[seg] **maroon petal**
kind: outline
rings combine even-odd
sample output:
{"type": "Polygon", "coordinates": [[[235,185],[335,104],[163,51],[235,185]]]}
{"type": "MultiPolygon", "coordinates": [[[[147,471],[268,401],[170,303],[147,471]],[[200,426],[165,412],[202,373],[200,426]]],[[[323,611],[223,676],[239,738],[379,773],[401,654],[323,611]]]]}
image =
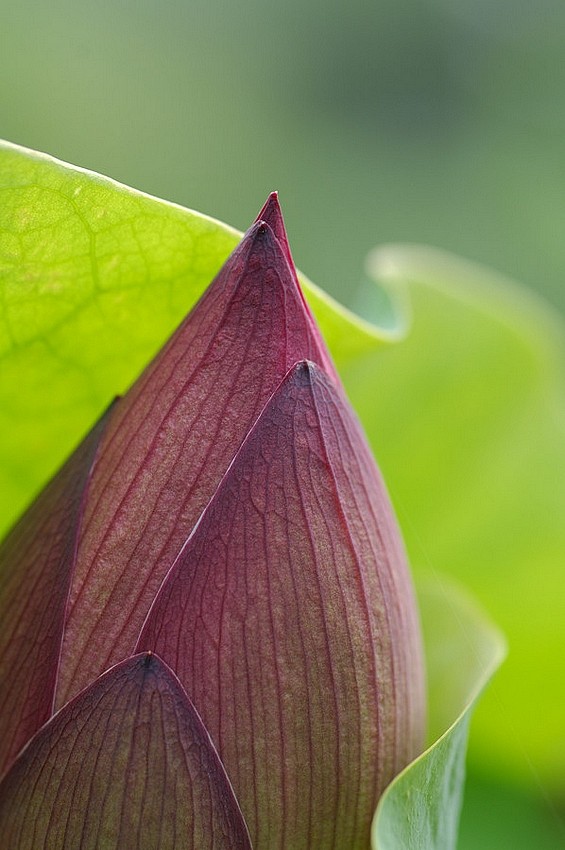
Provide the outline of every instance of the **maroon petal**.
{"type": "Polygon", "coordinates": [[[68,593],[75,560],[79,526],[88,480],[107,417],[104,417],[19,521],[0,547],[0,712],[0,777],[20,749],[51,715],[68,593]]]}
{"type": "Polygon", "coordinates": [[[113,663],[132,653],[146,614],[161,583],[257,415],[290,366],[304,356],[323,362],[328,356],[304,309],[302,298],[279,243],[268,224],[258,222],[250,230],[197,306],[115,409],[96,469],[86,509],[68,615],[57,699],[58,707],[113,663]]]}
{"type": "Polygon", "coordinates": [[[72,848],[78,850],[227,850],[251,850],[247,830],[233,792],[205,728],[173,673],[157,658],[148,654],[128,659],[108,672],[61,710],[30,743],[0,785],[0,831],[2,846],[14,850],[38,850],[42,848],[72,848]]]}
{"type": "Polygon", "coordinates": [[[256,850],[369,847],[371,821],[378,796],[391,779],[421,749],[424,713],[421,644],[416,609],[402,545],[385,489],[356,419],[329,379],[312,364],[302,363],[291,370],[257,421],[166,580],[148,616],[138,646],[156,651],[175,669],[212,736],[239,799],[256,850]]]}
{"type": "Polygon", "coordinates": [[[311,311],[300,286],[296,269],[292,256],[281,208],[278,199],[278,192],[271,192],[255,221],[265,221],[271,228],[278,241],[283,253],[286,258],[297,289],[301,297],[305,312],[308,316],[311,328],[311,332],[318,340],[320,350],[317,358],[313,358],[336,383],[340,384],[340,380],[332,360],[328,353],[311,311]]]}
{"type": "Polygon", "coordinates": [[[275,235],[292,270],[295,271],[295,268],[291,252],[283,216],[279,201],[277,192],[272,192],[261,209],[255,222],[264,221],[269,224],[275,235]]]}

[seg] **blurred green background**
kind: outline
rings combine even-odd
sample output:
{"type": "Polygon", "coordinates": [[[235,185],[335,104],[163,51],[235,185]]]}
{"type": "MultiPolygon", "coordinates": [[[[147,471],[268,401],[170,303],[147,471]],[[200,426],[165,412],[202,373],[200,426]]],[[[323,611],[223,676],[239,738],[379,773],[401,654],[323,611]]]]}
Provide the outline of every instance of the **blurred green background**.
{"type": "MultiPolygon", "coordinates": [[[[106,174],[135,187],[206,212],[244,230],[271,189],[279,189],[297,264],[315,281],[347,304],[354,302],[366,254],[375,244],[391,241],[422,242],[446,248],[499,269],[543,293],[561,311],[565,310],[563,223],[565,219],[564,129],[565,123],[565,4],[558,0],[374,0],[230,3],[226,0],[185,0],[87,3],[83,0],[3,3],[0,61],[1,136],[106,174]]],[[[530,790],[502,783],[488,769],[475,767],[470,775],[460,849],[555,848],[564,844],[560,815],[533,773],[530,790]]]]}

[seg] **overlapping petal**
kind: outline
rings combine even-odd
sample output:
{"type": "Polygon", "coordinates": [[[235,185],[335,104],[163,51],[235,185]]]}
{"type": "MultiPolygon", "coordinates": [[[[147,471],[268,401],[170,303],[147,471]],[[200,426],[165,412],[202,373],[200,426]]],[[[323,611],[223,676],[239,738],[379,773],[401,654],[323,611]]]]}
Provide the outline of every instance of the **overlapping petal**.
{"type": "Polygon", "coordinates": [[[0,776],[4,772],[17,752],[51,715],[67,601],[75,561],[78,529],[84,508],[92,466],[109,413],[105,415],[9,534],[0,547],[0,712],[0,776]]]}
{"type": "Polygon", "coordinates": [[[38,850],[42,848],[75,848],[86,850],[251,850],[246,826],[218,756],[198,716],[172,672],[157,657],[147,654],[123,661],[70,702],[36,735],[0,785],[0,834],[3,847],[13,850],[38,850]]]}
{"type": "Polygon", "coordinates": [[[257,217],[256,221],[264,221],[269,224],[287,260],[289,268],[295,284],[295,289],[301,299],[309,327],[309,333],[317,340],[317,347],[316,358],[308,354],[299,355],[305,357],[312,357],[336,383],[341,384],[335,365],[328,352],[309,305],[301,288],[292,255],[277,192],[272,192],[267,199],[257,217]]]}
{"type": "Polygon", "coordinates": [[[305,361],[296,365],[281,383],[251,431],[163,585],[146,622],[138,646],[156,651],[175,669],[213,738],[244,812],[256,850],[296,850],[342,848],[366,850],[377,798],[391,778],[421,749],[423,715],[422,657],[416,611],[402,545],[384,486],[354,415],[337,389],[319,368],[305,361]]]}
{"type": "Polygon", "coordinates": [[[325,364],[330,361],[319,334],[307,310],[281,239],[282,217],[272,198],[267,212],[281,238],[262,220],[252,227],[193,311],[113,412],[94,474],[81,530],[76,569],[70,597],[56,704],[60,705],[110,665],[132,651],[144,619],[159,586],[259,412],[290,366],[304,356],[325,364]]]}

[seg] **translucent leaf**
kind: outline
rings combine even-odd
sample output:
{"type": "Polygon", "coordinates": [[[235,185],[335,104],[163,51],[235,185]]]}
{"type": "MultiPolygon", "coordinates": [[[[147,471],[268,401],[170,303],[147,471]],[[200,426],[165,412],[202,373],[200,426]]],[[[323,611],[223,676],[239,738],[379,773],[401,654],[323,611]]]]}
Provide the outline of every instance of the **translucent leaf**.
{"type": "Polygon", "coordinates": [[[343,373],[346,386],[367,431],[397,509],[413,568],[417,573],[432,567],[452,575],[471,589],[504,631],[511,648],[508,660],[477,711],[470,757],[502,775],[531,785],[533,766],[545,787],[562,794],[565,763],[562,710],[565,703],[565,583],[562,572],[565,547],[565,457],[564,328],[562,320],[534,295],[490,271],[432,249],[413,246],[379,248],[369,262],[373,275],[409,292],[413,319],[411,330],[402,344],[382,349],[378,356],[362,358],[343,373]]]}
{"type": "Polygon", "coordinates": [[[468,599],[446,581],[439,581],[437,577],[417,586],[423,623],[428,675],[431,747],[408,766],[390,785],[381,799],[373,824],[372,850],[455,850],[464,788],[466,750],[470,718],[479,694],[504,657],[504,644],[499,634],[468,599]]]}

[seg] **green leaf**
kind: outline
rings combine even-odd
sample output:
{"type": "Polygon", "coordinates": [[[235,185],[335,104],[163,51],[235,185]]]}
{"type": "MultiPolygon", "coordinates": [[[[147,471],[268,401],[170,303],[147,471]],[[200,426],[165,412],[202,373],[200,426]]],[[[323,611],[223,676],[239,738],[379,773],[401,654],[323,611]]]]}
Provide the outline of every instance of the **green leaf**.
{"type": "MultiPolygon", "coordinates": [[[[151,197],[93,173],[64,164],[45,155],[0,142],[0,534],[20,512],[27,501],[57,467],[116,393],[122,394],[205,289],[240,237],[237,231],[206,216],[151,197]]],[[[400,329],[380,329],[352,315],[307,281],[304,286],[335,355],[344,362],[400,334],[400,329]]]]}
{"type": "Polygon", "coordinates": [[[436,577],[419,584],[418,593],[422,616],[428,675],[431,745],[425,753],[409,765],[390,785],[381,799],[373,822],[372,843],[375,850],[455,850],[465,775],[465,757],[470,718],[479,694],[504,657],[504,643],[500,635],[461,591],[436,577]]]}
{"type": "Polygon", "coordinates": [[[488,764],[499,776],[529,784],[537,771],[547,790],[561,791],[565,769],[563,710],[565,703],[565,584],[562,573],[565,548],[565,463],[564,330],[562,321],[536,297],[495,274],[432,249],[394,246],[378,250],[369,261],[374,275],[389,285],[408,286],[414,323],[405,342],[359,360],[344,372],[344,380],[368,433],[398,511],[413,567],[418,572],[432,568],[454,575],[480,599],[508,637],[510,658],[477,711],[470,756],[474,763],[488,764]]]}

